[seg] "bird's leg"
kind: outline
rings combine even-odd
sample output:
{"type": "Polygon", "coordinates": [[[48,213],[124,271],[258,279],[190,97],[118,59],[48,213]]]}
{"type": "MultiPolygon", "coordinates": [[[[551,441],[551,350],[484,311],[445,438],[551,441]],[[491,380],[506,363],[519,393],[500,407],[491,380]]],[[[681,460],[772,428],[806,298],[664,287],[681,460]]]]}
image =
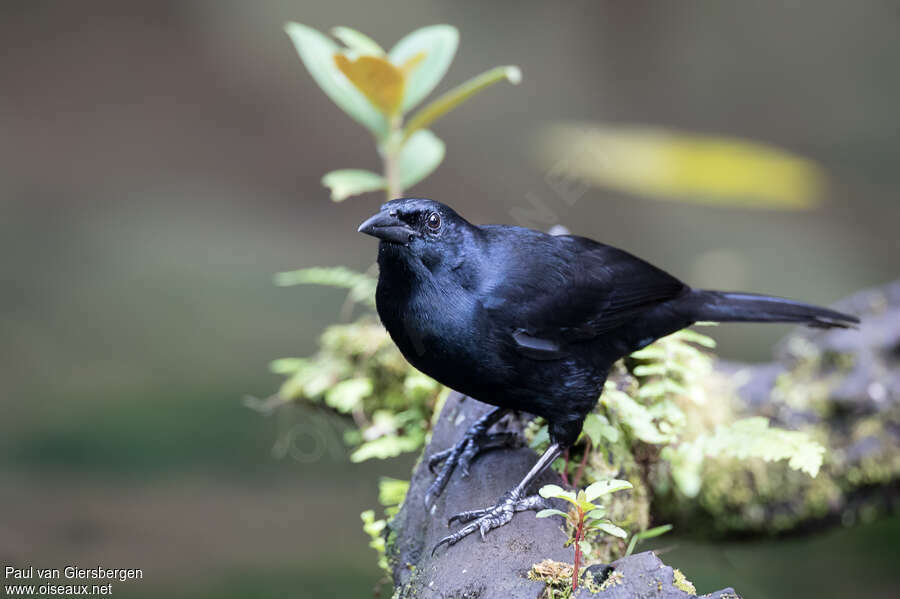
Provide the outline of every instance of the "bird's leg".
{"type": "Polygon", "coordinates": [[[560,456],[563,450],[559,443],[553,443],[544,453],[519,484],[503,495],[494,507],[464,512],[451,517],[448,522],[448,526],[455,521],[466,524],[463,528],[440,540],[433,550],[432,554],[443,544],[451,546],[473,532],[479,531],[483,539],[488,531],[506,524],[510,521],[515,513],[520,511],[540,509],[547,506],[546,500],[538,495],[526,496],[526,492],[530,484],[548,468],[556,458],[560,456]]]}
{"type": "Polygon", "coordinates": [[[473,459],[480,453],[489,449],[514,446],[518,442],[515,434],[506,432],[500,433],[488,434],[488,430],[509,411],[503,408],[495,408],[476,421],[466,432],[461,440],[453,446],[429,457],[428,462],[429,469],[434,474],[436,465],[443,463],[435,479],[425,494],[425,505],[429,508],[444,489],[455,468],[459,466],[464,477],[469,476],[469,467],[473,459]]]}

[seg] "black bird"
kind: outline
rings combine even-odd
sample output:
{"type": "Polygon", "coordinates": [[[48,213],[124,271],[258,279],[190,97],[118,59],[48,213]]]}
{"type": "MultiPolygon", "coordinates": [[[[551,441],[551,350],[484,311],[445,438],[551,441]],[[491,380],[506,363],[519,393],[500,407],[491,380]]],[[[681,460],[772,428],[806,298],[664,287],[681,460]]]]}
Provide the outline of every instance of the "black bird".
{"type": "Polygon", "coordinates": [[[502,434],[488,434],[489,428],[511,410],[527,412],[547,419],[551,444],[519,484],[502,496],[494,507],[460,513],[452,518],[466,525],[437,543],[451,545],[478,529],[483,534],[510,521],[515,512],[540,508],[544,502],[538,495],[527,495],[529,484],[578,438],[585,416],[595,407],[613,362],[660,338],[700,321],[794,322],[822,328],[847,327],[859,322],[854,316],[778,297],[694,289],[658,268],[622,250],[582,237],[570,235],[554,236],[531,229],[500,225],[472,225],[446,205],[426,199],[400,199],[387,202],[357,230],[380,239],[378,252],[379,276],[376,297],[378,315],[394,341],[411,365],[445,385],[475,399],[497,407],[471,427],[456,445],[429,458],[429,467],[445,463],[425,496],[428,505],[440,494],[457,464],[466,475],[470,461],[484,448],[504,442],[502,434]]]}

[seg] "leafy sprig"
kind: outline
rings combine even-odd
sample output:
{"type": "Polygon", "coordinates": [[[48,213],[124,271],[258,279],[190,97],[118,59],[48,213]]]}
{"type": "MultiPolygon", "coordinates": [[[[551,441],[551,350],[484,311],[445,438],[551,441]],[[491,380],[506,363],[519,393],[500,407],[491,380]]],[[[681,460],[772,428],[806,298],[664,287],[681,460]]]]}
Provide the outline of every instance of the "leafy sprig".
{"type": "Polygon", "coordinates": [[[428,127],[478,93],[503,80],[516,84],[521,80],[521,73],[516,66],[504,66],[491,69],[450,90],[406,119],[407,114],[431,93],[444,76],[455,55],[459,39],[458,29],[449,25],[433,25],[416,30],[405,36],[389,52],[365,34],[346,27],[337,27],[331,31],[343,46],[313,28],[297,23],[288,23],[285,28],[309,73],[331,100],[373,135],[383,166],[383,173],[354,168],[331,171],[323,177],[322,183],[331,190],[332,200],[338,201],[367,192],[384,190],[389,199],[401,196],[406,188],[413,186],[432,173],[445,157],[445,144],[428,127]]]}
{"type": "Polygon", "coordinates": [[[577,591],[582,553],[590,553],[591,549],[586,539],[591,536],[601,532],[623,539],[627,537],[627,532],[606,517],[606,507],[596,501],[614,492],[634,488],[629,481],[612,479],[596,482],[577,492],[567,491],[557,485],[545,485],[539,491],[541,497],[562,499],[572,506],[568,513],[552,508],[541,510],[535,515],[539,518],[558,516],[563,517],[573,532],[566,545],[574,545],[575,554],[572,578],[572,591],[577,591]]]}

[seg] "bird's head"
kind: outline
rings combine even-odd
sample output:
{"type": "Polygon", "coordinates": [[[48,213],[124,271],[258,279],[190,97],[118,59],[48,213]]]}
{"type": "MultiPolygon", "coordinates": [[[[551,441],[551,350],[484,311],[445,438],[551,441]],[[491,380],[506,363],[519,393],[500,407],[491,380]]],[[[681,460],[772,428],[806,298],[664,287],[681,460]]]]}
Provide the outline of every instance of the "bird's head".
{"type": "Polygon", "coordinates": [[[379,258],[398,259],[405,261],[418,260],[427,268],[432,271],[441,266],[451,266],[464,256],[467,243],[473,236],[474,227],[448,206],[429,199],[405,198],[390,201],[382,205],[380,211],[361,224],[358,231],[380,239],[379,258]]]}

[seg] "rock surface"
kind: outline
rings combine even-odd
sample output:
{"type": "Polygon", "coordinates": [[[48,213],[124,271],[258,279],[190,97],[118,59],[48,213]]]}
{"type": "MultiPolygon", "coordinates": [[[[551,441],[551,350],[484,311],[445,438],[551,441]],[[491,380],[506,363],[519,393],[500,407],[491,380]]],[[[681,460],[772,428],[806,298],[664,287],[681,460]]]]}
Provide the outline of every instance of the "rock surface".
{"type": "MultiPolygon", "coordinates": [[[[562,547],[567,537],[556,518],[537,519],[532,512],[518,513],[510,524],[490,532],[483,542],[478,534],[470,535],[452,547],[442,547],[432,556],[432,548],[451,531],[446,524],[448,518],[459,511],[492,505],[501,494],[516,484],[534,463],[537,455],[527,447],[486,452],[473,462],[469,478],[461,478],[457,472],[429,514],[424,507],[424,494],[433,479],[424,459],[415,468],[406,501],[391,523],[388,540],[388,554],[392,564],[396,598],[404,599],[537,599],[544,590],[546,584],[528,579],[527,574],[533,565],[546,559],[572,563],[574,549],[562,547]]],[[[623,575],[622,581],[597,595],[581,591],[578,597],[611,597],[682,598],[691,596],[673,585],[673,571],[649,552],[618,560],[612,566],[623,575]]],[[[425,457],[453,444],[466,428],[490,408],[484,404],[453,393],[448,399],[437,423],[425,457]]],[[[537,485],[561,482],[555,472],[548,472],[537,485]]],[[[730,588],[709,597],[738,598],[730,588]]],[[[519,424],[514,420],[505,422],[513,430],[519,424]]]]}
{"type": "MultiPolygon", "coordinates": [[[[610,581],[606,589],[594,594],[582,587],[576,596],[577,599],[683,599],[695,596],[675,586],[673,569],[665,564],[654,554],[649,551],[620,559],[612,563],[614,573],[618,573],[620,581],[614,584],[610,581]]],[[[740,599],[739,595],[730,587],[701,597],[709,599],[740,599]]]]}

